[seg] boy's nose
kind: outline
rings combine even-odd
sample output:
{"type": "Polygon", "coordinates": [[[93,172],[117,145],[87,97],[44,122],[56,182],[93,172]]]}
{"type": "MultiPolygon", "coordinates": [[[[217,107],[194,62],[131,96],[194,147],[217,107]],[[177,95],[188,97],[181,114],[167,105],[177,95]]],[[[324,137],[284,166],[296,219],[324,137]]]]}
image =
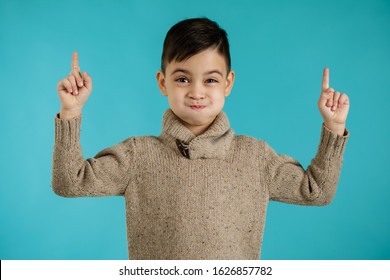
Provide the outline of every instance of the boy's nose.
{"type": "Polygon", "coordinates": [[[195,99],[203,99],[205,96],[205,88],[200,85],[194,85],[190,90],[189,94],[190,98],[195,99]]]}

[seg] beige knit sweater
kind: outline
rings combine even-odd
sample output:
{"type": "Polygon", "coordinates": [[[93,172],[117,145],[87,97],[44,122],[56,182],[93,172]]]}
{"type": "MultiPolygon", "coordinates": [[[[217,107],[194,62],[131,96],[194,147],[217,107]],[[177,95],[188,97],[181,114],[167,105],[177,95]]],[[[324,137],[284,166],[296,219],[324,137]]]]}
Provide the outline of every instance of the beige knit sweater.
{"type": "Polygon", "coordinates": [[[247,136],[235,135],[224,112],[220,113],[205,134],[195,137],[170,110],[166,110],[163,119],[163,129],[160,137],[146,136],[129,138],[114,146],[100,152],[93,158],[84,160],[80,144],[80,131],[81,117],[69,120],[55,119],[55,143],[53,157],[53,173],[52,184],[55,194],[66,197],[95,196],[124,196],[126,204],[128,251],[129,259],[259,259],[261,249],[267,205],[270,200],[305,205],[328,205],[334,196],[340,173],[345,145],[349,134],[340,137],[323,126],[317,155],[305,171],[297,161],[284,155],[277,155],[265,142],[247,136]]]}

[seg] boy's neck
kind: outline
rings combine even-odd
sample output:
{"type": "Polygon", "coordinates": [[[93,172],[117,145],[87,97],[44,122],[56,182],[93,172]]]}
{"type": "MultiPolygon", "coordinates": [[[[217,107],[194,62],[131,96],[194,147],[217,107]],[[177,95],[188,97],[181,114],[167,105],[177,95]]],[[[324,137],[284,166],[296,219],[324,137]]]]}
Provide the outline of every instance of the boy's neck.
{"type": "Polygon", "coordinates": [[[180,119],[180,120],[184,126],[190,130],[195,136],[198,136],[202,134],[207,131],[210,126],[211,126],[215,119],[209,123],[208,124],[200,125],[193,125],[189,124],[184,121],[180,119]]]}

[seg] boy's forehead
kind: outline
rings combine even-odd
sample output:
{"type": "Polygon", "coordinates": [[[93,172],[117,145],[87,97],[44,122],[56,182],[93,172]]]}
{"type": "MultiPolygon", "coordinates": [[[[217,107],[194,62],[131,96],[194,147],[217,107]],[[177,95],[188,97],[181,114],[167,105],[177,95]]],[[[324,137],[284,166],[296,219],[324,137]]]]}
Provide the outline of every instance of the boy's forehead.
{"type": "Polygon", "coordinates": [[[182,61],[178,61],[174,60],[167,64],[166,71],[171,75],[180,71],[190,74],[200,72],[204,74],[215,72],[224,73],[227,71],[227,67],[226,62],[224,57],[215,50],[208,49],[192,56],[182,61]]]}

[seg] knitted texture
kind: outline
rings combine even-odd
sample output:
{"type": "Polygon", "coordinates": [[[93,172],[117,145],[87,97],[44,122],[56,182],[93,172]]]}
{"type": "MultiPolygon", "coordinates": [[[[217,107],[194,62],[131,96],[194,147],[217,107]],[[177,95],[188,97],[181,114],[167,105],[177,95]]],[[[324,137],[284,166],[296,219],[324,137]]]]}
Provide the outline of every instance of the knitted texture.
{"type": "Polygon", "coordinates": [[[220,113],[207,131],[201,135],[195,137],[170,110],[166,110],[163,119],[163,128],[160,137],[149,136],[131,137],[110,148],[105,149],[92,158],[84,160],[80,144],[80,132],[81,116],[70,120],[55,119],[55,143],[53,157],[52,187],[56,194],[66,197],[101,196],[124,196],[126,205],[128,252],[129,259],[259,259],[260,255],[268,202],[272,200],[303,205],[328,205],[334,197],[341,169],[343,155],[349,132],[340,137],[323,126],[317,154],[306,170],[293,158],[275,153],[266,142],[247,136],[235,135],[224,112],[220,113]]]}

